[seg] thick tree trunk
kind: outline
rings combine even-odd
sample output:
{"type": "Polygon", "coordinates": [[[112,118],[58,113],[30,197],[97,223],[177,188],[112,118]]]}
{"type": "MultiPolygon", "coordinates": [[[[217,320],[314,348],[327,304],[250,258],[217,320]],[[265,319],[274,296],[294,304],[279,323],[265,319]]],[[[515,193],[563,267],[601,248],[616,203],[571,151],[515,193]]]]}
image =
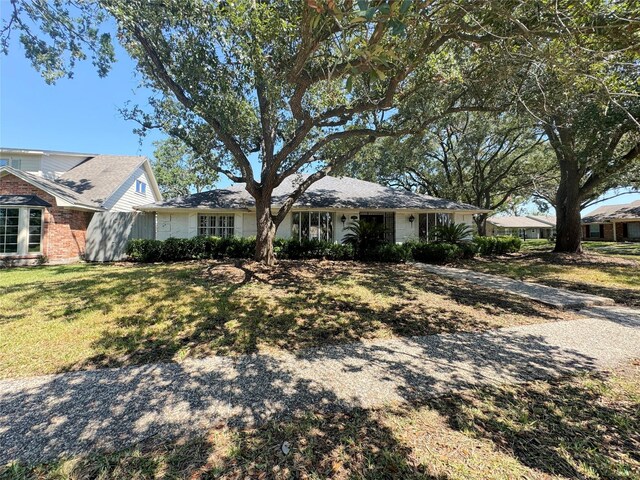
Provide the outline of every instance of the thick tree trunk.
{"type": "Polygon", "coordinates": [[[480,214],[474,216],[474,221],[476,224],[477,230],[477,234],[482,237],[486,236],[486,228],[487,214],[480,214]]]}
{"type": "Polygon", "coordinates": [[[271,211],[270,198],[268,199],[260,199],[256,201],[256,212],[257,230],[256,243],[255,260],[269,266],[273,266],[276,260],[274,253],[274,242],[276,234],[277,226],[273,218],[271,211]]]}
{"type": "Polygon", "coordinates": [[[560,161],[561,178],[559,187],[556,196],[557,235],[554,252],[582,253],[581,238],[582,229],[581,225],[580,206],[581,202],[580,193],[580,177],[577,162],[571,161],[560,161]]]}

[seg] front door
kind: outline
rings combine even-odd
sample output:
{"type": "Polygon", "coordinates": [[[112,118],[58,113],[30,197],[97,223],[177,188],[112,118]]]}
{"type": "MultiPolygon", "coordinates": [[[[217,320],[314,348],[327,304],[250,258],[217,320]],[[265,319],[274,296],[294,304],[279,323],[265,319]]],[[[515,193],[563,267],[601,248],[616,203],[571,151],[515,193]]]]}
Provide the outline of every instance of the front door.
{"type": "Polygon", "coordinates": [[[373,223],[377,225],[382,225],[384,228],[384,241],[390,243],[395,243],[395,212],[376,213],[372,212],[360,212],[359,216],[360,222],[373,223]]]}

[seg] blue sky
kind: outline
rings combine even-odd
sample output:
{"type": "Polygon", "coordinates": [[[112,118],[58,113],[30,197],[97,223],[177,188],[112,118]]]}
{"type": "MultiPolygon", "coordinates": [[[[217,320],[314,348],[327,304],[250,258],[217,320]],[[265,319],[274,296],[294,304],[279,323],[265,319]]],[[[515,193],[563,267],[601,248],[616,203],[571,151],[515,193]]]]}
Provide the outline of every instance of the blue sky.
{"type": "MultiPolygon", "coordinates": [[[[117,60],[107,78],[99,78],[90,62],[78,63],[73,79],[61,79],[54,85],[47,85],[25,58],[21,45],[14,41],[8,56],[0,54],[0,145],[5,147],[43,149],[92,153],[103,153],[152,156],[154,150],[152,142],[164,137],[157,131],[142,139],[133,132],[135,124],[122,118],[118,111],[127,101],[144,104],[147,96],[145,91],[138,90],[134,64],[118,45],[117,60]]],[[[633,193],[610,200],[602,204],[625,203],[640,199],[640,194],[633,193]]],[[[229,184],[226,179],[220,181],[220,185],[229,184]]],[[[587,212],[603,204],[584,210],[587,212]]]]}

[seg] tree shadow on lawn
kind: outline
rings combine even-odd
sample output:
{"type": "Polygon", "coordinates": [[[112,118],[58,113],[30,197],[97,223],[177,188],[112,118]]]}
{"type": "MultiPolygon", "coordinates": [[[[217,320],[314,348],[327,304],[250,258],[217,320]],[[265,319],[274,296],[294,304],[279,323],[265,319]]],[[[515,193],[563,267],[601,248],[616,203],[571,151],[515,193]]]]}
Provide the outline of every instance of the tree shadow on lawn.
{"type": "Polygon", "coordinates": [[[347,267],[336,268],[335,262],[327,265],[297,263],[272,272],[239,261],[234,265],[219,265],[207,266],[185,281],[195,283],[202,288],[200,295],[177,295],[174,302],[186,313],[169,316],[170,327],[157,329],[158,319],[167,319],[167,297],[162,294],[149,294],[147,305],[135,314],[116,319],[117,328],[104,331],[92,346],[98,353],[74,368],[108,367],[171,360],[179,356],[233,355],[251,353],[261,350],[295,351],[322,345],[348,343],[377,338],[417,336],[464,331],[483,331],[509,324],[508,315],[518,317],[514,322],[519,324],[556,320],[564,314],[521,298],[460,282],[455,282],[425,274],[416,269],[398,269],[388,265],[357,265],[357,279],[349,275],[347,267]],[[439,302],[424,304],[416,301],[416,291],[427,291],[442,297],[439,302]],[[348,288],[354,282],[365,290],[367,298],[349,294],[348,288]],[[216,275],[221,268],[227,270],[220,279],[216,275]],[[451,306],[473,307],[465,310],[451,306]]]}
{"type": "Polygon", "coordinates": [[[569,269],[573,267],[583,268],[608,275],[615,282],[632,287],[640,287],[640,262],[624,259],[610,258],[600,255],[596,256],[587,254],[581,255],[568,255],[548,253],[528,253],[502,257],[477,259],[464,262],[461,266],[492,274],[502,275],[517,279],[588,294],[608,297],[623,305],[632,306],[640,306],[640,288],[629,288],[592,282],[587,278],[583,278],[579,271],[575,273],[575,280],[553,277],[567,274],[569,269]]]}
{"type": "MultiPolygon", "coordinates": [[[[549,344],[541,337],[530,335],[516,336],[494,332],[481,335],[442,335],[420,340],[404,339],[400,348],[390,349],[384,345],[362,344],[310,350],[291,358],[251,355],[236,359],[219,357],[205,360],[69,373],[52,377],[41,377],[28,381],[4,381],[0,390],[0,429],[3,433],[3,449],[0,453],[0,464],[16,460],[35,462],[89,450],[119,450],[150,438],[169,440],[196,436],[218,426],[243,428],[259,426],[270,420],[279,421],[306,415],[311,410],[323,415],[397,402],[421,401],[454,389],[463,389],[494,381],[528,380],[592,369],[594,365],[590,357],[549,344]]],[[[370,460],[398,469],[397,475],[410,478],[422,476],[423,467],[413,464],[405,447],[398,444],[395,435],[368,420],[366,415],[338,439],[324,439],[343,427],[333,423],[307,422],[301,435],[314,437],[316,443],[328,442],[310,464],[315,468],[329,468],[325,458],[338,449],[361,472],[370,460]]],[[[297,421],[293,420],[281,434],[266,433],[263,439],[240,433],[236,456],[253,457],[257,469],[280,462],[277,452],[279,440],[296,435],[297,421]]],[[[291,469],[296,466],[288,457],[282,461],[291,469]]],[[[395,476],[385,470],[377,477],[388,478],[395,476]]],[[[303,448],[300,441],[294,449],[303,448]]]]}
{"type": "MultiPolygon", "coordinates": [[[[618,401],[607,397],[606,375],[593,376],[589,378],[581,377],[571,380],[555,380],[548,383],[537,382],[509,387],[486,387],[456,395],[451,395],[430,401],[429,406],[446,415],[451,428],[491,441],[501,450],[517,458],[525,466],[552,475],[559,475],[569,478],[596,478],[623,479],[640,477],[640,402],[627,400],[618,401]]],[[[636,377],[640,371],[636,368],[636,377]]]]}

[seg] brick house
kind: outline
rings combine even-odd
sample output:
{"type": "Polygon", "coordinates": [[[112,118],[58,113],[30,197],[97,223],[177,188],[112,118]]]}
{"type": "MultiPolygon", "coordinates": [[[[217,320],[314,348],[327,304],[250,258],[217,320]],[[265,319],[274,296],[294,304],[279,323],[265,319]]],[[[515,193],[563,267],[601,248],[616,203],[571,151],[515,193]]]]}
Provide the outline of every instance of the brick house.
{"type": "Polygon", "coordinates": [[[140,156],[117,156],[34,150],[0,148],[0,262],[12,264],[26,264],[44,260],[53,263],[66,263],[76,261],[84,256],[87,244],[87,232],[98,215],[107,212],[133,212],[133,207],[162,199],[148,159],[140,156]]]}
{"type": "Polygon", "coordinates": [[[598,208],[586,216],[582,219],[583,229],[582,235],[583,240],[600,241],[640,241],[640,200],[627,204],[623,204],[603,206],[598,208]]]}

